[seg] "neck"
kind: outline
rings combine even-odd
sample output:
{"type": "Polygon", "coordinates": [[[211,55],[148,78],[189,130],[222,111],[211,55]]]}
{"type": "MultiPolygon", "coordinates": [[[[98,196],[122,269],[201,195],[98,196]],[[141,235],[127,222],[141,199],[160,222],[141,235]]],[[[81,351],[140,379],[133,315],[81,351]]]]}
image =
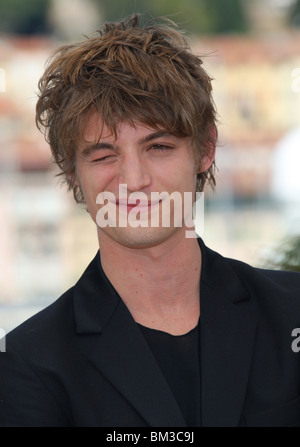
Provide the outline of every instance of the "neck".
{"type": "Polygon", "coordinates": [[[148,327],[165,331],[177,335],[187,332],[197,325],[200,313],[199,290],[201,263],[201,253],[197,239],[189,239],[177,234],[157,246],[145,248],[131,248],[120,245],[104,234],[100,233],[99,237],[102,267],[106,275],[125,303],[135,320],[139,323],[148,327]]]}

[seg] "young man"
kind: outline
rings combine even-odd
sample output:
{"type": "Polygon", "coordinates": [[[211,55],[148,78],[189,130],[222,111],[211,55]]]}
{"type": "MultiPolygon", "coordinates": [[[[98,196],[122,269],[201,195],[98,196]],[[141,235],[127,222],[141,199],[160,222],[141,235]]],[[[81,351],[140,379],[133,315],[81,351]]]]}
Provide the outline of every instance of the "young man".
{"type": "Polygon", "coordinates": [[[119,23],[106,24],[97,36],[78,44],[65,46],[57,51],[40,82],[40,94],[37,106],[37,124],[44,129],[55,160],[78,202],[84,202],[97,227],[100,250],[77,283],[53,304],[7,335],[6,350],[0,357],[0,426],[101,426],[105,427],[260,426],[279,426],[300,425],[300,356],[297,352],[297,330],[300,326],[300,275],[293,273],[258,270],[238,261],[227,259],[208,249],[200,238],[187,237],[186,207],[188,195],[194,198],[207,181],[214,184],[213,166],[217,131],[210,79],[197,56],[192,54],[181,34],[167,23],[153,22],[141,28],[135,15],[119,23]],[[182,198],[183,207],[177,210],[175,201],[182,198]],[[165,226],[163,218],[166,208],[169,224],[165,226]],[[176,193],[177,199],[166,201],[176,193]]]}

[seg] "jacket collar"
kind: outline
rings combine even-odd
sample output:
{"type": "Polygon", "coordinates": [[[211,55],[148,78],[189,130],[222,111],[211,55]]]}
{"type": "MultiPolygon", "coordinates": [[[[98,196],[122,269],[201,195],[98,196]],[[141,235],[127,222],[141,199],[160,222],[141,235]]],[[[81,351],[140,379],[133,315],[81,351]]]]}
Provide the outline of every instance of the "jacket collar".
{"type": "Polygon", "coordinates": [[[234,270],[230,261],[204,246],[203,241],[199,240],[202,253],[202,270],[200,287],[201,327],[201,381],[203,426],[238,426],[241,418],[250,369],[256,329],[257,317],[255,302],[241,280],[240,275],[234,270]]]}
{"type": "MultiPolygon", "coordinates": [[[[74,310],[76,331],[77,335],[94,334],[93,340],[83,336],[84,350],[89,359],[132,404],[150,426],[184,426],[185,422],[174,398],[147,344],[127,308],[105,275],[101,267],[99,251],[96,256],[74,288],[74,310]]],[[[229,262],[224,258],[206,247],[201,239],[198,240],[202,255],[202,267],[200,289],[201,327],[201,385],[203,426],[237,426],[241,416],[249,372],[256,325],[254,304],[248,292],[229,262]]]]}
{"type": "Polygon", "coordinates": [[[120,297],[109,281],[104,272],[101,265],[100,252],[98,252],[85,271],[82,276],[74,287],[74,306],[75,328],[77,334],[99,334],[104,332],[120,301],[120,297]]]}
{"type": "Polygon", "coordinates": [[[108,280],[101,267],[99,251],[74,288],[74,304],[75,330],[78,335],[90,335],[90,337],[81,337],[80,343],[82,351],[88,358],[134,407],[144,419],[147,424],[154,427],[163,426],[167,427],[186,426],[185,421],[173,395],[149,347],[127,308],[108,280]]]}

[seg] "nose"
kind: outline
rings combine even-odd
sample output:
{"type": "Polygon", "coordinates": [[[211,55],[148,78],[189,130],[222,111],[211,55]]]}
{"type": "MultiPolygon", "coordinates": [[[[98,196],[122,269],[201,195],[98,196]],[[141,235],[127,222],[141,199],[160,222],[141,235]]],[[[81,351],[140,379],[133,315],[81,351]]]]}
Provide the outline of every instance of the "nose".
{"type": "Polygon", "coordinates": [[[145,161],[140,154],[136,153],[128,153],[124,155],[120,165],[119,183],[126,184],[128,191],[132,192],[137,191],[141,191],[147,187],[151,182],[151,177],[145,161]]]}

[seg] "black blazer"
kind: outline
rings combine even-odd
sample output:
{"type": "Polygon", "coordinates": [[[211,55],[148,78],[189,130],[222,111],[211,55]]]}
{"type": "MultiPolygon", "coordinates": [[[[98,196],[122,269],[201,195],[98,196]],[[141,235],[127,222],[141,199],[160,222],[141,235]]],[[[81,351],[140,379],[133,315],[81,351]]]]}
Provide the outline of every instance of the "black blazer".
{"type": "MultiPolygon", "coordinates": [[[[0,426],[26,426],[185,427],[185,422],[176,402],[146,342],[128,310],[103,273],[98,253],[76,285],[50,306],[15,329],[7,336],[6,351],[0,355],[0,426]]],[[[241,262],[225,258],[209,249],[199,240],[203,258],[200,291],[201,303],[201,386],[203,426],[300,426],[300,353],[292,349],[292,342],[298,343],[292,335],[293,329],[300,328],[300,275],[296,273],[267,271],[253,268],[241,262]]]]}

